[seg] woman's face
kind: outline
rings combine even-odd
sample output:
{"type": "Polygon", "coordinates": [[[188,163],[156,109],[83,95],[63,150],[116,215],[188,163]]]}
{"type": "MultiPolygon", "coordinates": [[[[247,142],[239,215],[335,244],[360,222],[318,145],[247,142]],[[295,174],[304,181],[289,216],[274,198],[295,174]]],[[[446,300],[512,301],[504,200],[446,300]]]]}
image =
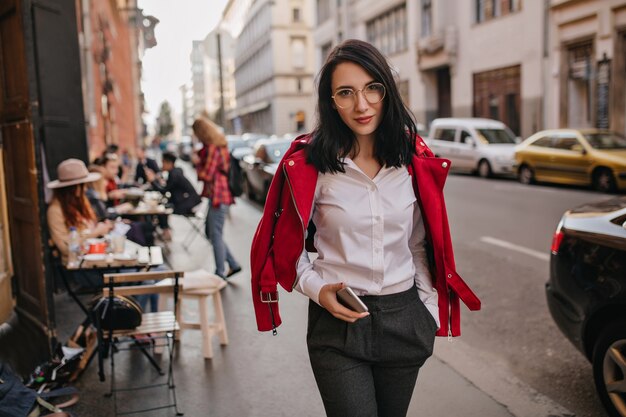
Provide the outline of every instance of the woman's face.
{"type": "Polygon", "coordinates": [[[344,123],[353,131],[357,139],[374,139],[374,133],[380,124],[384,107],[384,100],[374,104],[370,104],[365,98],[363,92],[365,88],[376,80],[359,65],[351,62],[344,62],[337,65],[332,75],[332,95],[336,94],[338,90],[346,88],[352,89],[355,93],[354,98],[351,105],[343,105],[343,108],[337,106],[334,101],[332,106],[336,109],[344,123]]]}
{"type": "Polygon", "coordinates": [[[107,179],[115,179],[118,173],[119,165],[118,161],[116,160],[108,160],[105,165],[104,167],[103,176],[107,179]]]}

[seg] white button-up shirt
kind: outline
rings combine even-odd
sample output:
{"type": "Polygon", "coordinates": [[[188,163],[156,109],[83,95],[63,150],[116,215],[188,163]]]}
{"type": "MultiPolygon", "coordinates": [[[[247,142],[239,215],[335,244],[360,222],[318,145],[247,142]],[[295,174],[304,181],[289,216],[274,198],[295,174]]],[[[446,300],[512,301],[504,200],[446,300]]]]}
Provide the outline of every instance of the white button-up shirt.
{"type": "Polygon", "coordinates": [[[359,295],[383,295],[397,293],[410,289],[415,283],[421,299],[439,326],[438,297],[430,276],[425,248],[425,230],[420,209],[415,197],[410,176],[405,168],[383,167],[372,180],[349,158],[344,158],[346,173],[318,174],[312,218],[316,226],[315,245],[319,256],[311,263],[307,251],[303,251],[298,264],[296,290],[306,295],[319,304],[319,292],[324,285],[343,282],[359,295]]]}

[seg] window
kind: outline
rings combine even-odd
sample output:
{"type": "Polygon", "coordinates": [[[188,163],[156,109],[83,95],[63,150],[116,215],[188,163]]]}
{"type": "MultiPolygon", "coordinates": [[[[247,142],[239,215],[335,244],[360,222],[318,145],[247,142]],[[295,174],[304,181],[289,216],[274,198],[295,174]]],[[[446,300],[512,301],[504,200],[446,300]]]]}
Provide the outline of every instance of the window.
{"type": "Polygon", "coordinates": [[[473,141],[471,133],[465,130],[464,129],[461,133],[460,142],[466,144],[473,141]],[[468,140],[469,138],[469,142],[468,140]]]}
{"type": "Polygon", "coordinates": [[[304,38],[291,38],[291,49],[292,67],[298,69],[302,69],[306,67],[305,50],[306,50],[304,38]]]}
{"type": "Polygon", "coordinates": [[[429,37],[432,33],[432,0],[421,0],[421,24],[422,22],[421,33],[422,37],[429,37]]]}
{"type": "Polygon", "coordinates": [[[318,23],[322,23],[326,21],[330,16],[330,0],[317,0],[317,21],[318,23]]]}
{"type": "Polygon", "coordinates": [[[434,135],[434,139],[438,140],[454,142],[455,135],[456,129],[451,129],[439,128],[435,130],[434,135]]]}
{"type": "Polygon", "coordinates": [[[300,22],[301,20],[301,16],[300,9],[298,8],[293,8],[292,11],[292,19],[294,23],[300,22]]]}
{"type": "Polygon", "coordinates": [[[367,40],[378,48],[382,53],[387,55],[397,53],[406,50],[408,46],[406,12],[406,4],[403,4],[377,17],[366,24],[366,28],[367,40]]]}
{"type": "Polygon", "coordinates": [[[543,136],[545,137],[542,137],[531,144],[532,146],[543,147],[552,147],[552,138],[548,136],[543,136]]]}
{"type": "Polygon", "coordinates": [[[521,8],[521,0],[475,0],[475,19],[476,23],[479,23],[510,14],[519,11],[521,8]]]}
{"type": "Polygon", "coordinates": [[[302,92],[302,81],[299,77],[297,80],[296,78],[296,84],[297,92],[302,92]]]}
{"type": "Polygon", "coordinates": [[[557,149],[573,151],[578,149],[578,150],[582,149],[582,146],[578,140],[574,137],[556,137],[554,142],[553,147],[557,149]]]}
{"type": "Polygon", "coordinates": [[[325,62],[330,52],[332,47],[332,43],[330,42],[321,46],[321,58],[322,62],[325,62]]]}

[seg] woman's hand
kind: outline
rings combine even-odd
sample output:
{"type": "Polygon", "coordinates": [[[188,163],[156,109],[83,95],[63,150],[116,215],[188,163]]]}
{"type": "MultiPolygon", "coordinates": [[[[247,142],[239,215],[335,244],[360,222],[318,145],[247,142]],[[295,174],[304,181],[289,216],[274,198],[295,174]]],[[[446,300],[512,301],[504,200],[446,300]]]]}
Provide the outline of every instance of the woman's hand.
{"type": "Polygon", "coordinates": [[[346,286],[342,283],[337,284],[327,284],[322,287],[319,294],[319,301],[320,305],[330,312],[334,317],[347,322],[353,323],[357,320],[365,317],[369,315],[369,312],[359,313],[352,310],[342,305],[338,300],[335,293],[346,286]]]}
{"type": "Polygon", "coordinates": [[[106,221],[102,222],[99,222],[96,226],[93,231],[94,236],[102,236],[107,234],[112,229],[113,225],[110,221],[106,221]]]}
{"type": "Polygon", "coordinates": [[[122,203],[114,207],[116,212],[119,214],[124,214],[130,212],[134,207],[131,203],[127,202],[123,203],[122,203]]]}
{"type": "Polygon", "coordinates": [[[116,190],[112,190],[108,193],[108,197],[113,200],[118,199],[122,199],[126,196],[127,190],[123,189],[114,189],[116,190]]]}

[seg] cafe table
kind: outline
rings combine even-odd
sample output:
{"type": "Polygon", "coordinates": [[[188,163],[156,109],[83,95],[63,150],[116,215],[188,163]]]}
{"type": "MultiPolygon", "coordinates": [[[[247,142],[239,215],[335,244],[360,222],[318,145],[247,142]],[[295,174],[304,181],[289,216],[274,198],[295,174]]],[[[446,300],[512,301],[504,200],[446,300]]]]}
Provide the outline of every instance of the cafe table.
{"type": "MultiPolygon", "coordinates": [[[[102,274],[114,271],[119,272],[125,269],[135,269],[138,271],[149,271],[152,267],[156,267],[163,264],[163,257],[161,247],[157,246],[145,247],[126,239],[124,252],[117,254],[110,253],[100,254],[85,254],[79,257],[78,263],[72,264],[65,263],[61,274],[64,284],[69,295],[74,300],[84,313],[86,318],[80,326],[85,326],[92,322],[92,314],[78,297],[67,281],[66,272],[71,272],[92,270],[96,270],[102,274]]],[[[93,356],[98,349],[94,349],[89,356],[85,366],[87,367],[93,358],[93,356]]],[[[102,357],[99,360],[99,373],[103,380],[102,365],[102,357]]],[[[148,356],[146,351],[141,352],[148,356]]],[[[101,340],[97,342],[100,344],[101,340]]],[[[150,358],[151,362],[154,360],[150,358]]]]}
{"type": "MultiPolygon", "coordinates": [[[[162,249],[158,246],[145,247],[126,239],[124,252],[117,254],[112,253],[96,254],[85,254],[79,257],[78,262],[72,264],[66,263],[62,267],[69,272],[93,270],[103,273],[114,271],[118,272],[123,269],[133,269],[147,271],[154,267],[162,265],[163,261],[162,249]]],[[[90,312],[80,300],[67,281],[66,273],[62,273],[61,275],[69,295],[79,306],[86,315],[90,318],[90,312]]]]}

